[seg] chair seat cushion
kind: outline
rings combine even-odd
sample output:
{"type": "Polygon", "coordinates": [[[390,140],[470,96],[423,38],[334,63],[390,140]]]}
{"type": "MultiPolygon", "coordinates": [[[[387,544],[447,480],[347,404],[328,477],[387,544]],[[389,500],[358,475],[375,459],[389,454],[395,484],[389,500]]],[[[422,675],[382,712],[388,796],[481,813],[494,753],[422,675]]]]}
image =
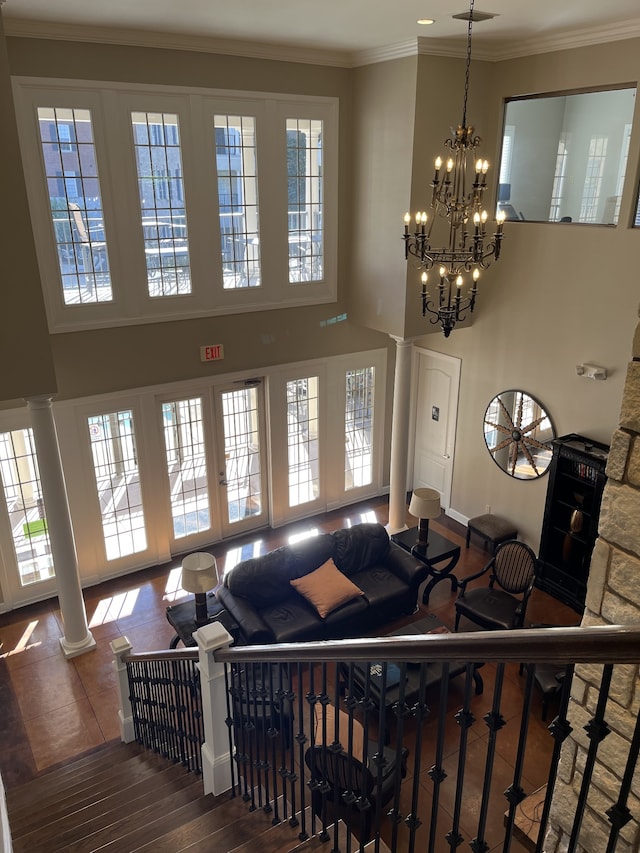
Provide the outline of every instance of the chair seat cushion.
{"type": "Polygon", "coordinates": [[[521,602],[509,594],[497,589],[485,588],[478,588],[466,592],[462,597],[457,599],[455,603],[456,610],[462,615],[467,616],[475,622],[491,629],[509,629],[513,628],[517,609],[521,602]]]}
{"type": "Polygon", "coordinates": [[[468,523],[468,527],[491,540],[497,540],[511,537],[515,538],[517,534],[517,529],[513,523],[493,514],[485,514],[469,519],[468,523]]]}

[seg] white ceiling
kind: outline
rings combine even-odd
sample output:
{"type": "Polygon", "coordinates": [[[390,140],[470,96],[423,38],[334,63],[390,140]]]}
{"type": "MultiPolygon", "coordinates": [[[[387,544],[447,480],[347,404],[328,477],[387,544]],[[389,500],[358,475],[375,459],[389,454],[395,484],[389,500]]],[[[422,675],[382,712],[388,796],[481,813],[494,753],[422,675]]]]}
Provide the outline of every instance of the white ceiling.
{"type": "MultiPolygon", "coordinates": [[[[216,50],[223,39],[245,43],[227,51],[260,54],[260,50],[247,50],[247,42],[263,44],[274,56],[277,48],[285,58],[287,51],[309,52],[309,61],[320,61],[318,51],[342,57],[345,65],[367,60],[367,54],[389,53],[422,37],[428,49],[456,53],[465,47],[467,22],[453,19],[452,14],[468,12],[470,0],[273,0],[81,0],[4,0],[0,0],[7,35],[35,35],[125,43],[148,44],[216,50]],[[417,18],[432,17],[436,23],[428,27],[416,25],[417,18]]],[[[603,41],[640,36],[640,0],[476,0],[476,12],[493,12],[496,18],[473,25],[473,54],[479,58],[502,58],[603,41]]]]}

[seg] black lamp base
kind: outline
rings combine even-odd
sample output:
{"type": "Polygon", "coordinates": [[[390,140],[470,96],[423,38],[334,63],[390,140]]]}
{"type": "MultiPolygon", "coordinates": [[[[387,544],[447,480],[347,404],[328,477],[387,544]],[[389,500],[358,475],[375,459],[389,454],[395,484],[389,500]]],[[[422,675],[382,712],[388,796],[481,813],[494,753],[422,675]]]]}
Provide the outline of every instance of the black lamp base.
{"type": "Polygon", "coordinates": [[[426,549],[428,542],[429,519],[423,519],[419,519],[418,532],[418,536],[417,545],[421,548],[426,549]]]}
{"type": "Polygon", "coordinates": [[[208,623],[207,593],[195,593],[195,619],[197,627],[202,627],[208,623]]]}

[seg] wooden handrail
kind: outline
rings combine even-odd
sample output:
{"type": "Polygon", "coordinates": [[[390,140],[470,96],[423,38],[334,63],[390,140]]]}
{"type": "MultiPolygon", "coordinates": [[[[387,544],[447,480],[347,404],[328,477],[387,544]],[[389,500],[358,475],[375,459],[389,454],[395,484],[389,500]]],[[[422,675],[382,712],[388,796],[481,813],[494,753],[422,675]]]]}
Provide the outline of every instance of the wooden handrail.
{"type": "MultiPolygon", "coordinates": [[[[218,662],[268,661],[277,662],[368,661],[377,660],[410,662],[459,660],[463,661],[556,663],[562,665],[573,663],[640,663],[640,626],[594,626],[590,627],[568,627],[415,635],[308,642],[225,647],[217,650],[213,656],[218,662]]],[[[123,661],[184,660],[198,660],[198,648],[173,649],[123,654],[123,661]]]]}
{"type": "Polygon", "coordinates": [[[260,645],[220,648],[215,653],[215,659],[220,662],[243,661],[370,661],[375,660],[416,662],[453,660],[487,662],[545,662],[562,664],[575,663],[640,663],[640,626],[595,626],[591,627],[528,629],[439,634],[414,635],[269,645],[260,645]]]}

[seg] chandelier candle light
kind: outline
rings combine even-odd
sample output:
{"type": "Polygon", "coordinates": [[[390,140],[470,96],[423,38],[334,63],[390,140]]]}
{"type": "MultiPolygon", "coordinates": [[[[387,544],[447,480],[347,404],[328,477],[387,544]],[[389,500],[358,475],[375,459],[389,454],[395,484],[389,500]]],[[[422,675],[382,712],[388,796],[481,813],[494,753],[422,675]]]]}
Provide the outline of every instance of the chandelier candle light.
{"type": "Polygon", "coordinates": [[[410,233],[411,215],[406,213],[404,219],[405,258],[412,256],[418,259],[422,274],[422,315],[432,314],[431,323],[441,323],[445,338],[449,336],[457,321],[465,319],[464,311],[474,311],[479,273],[500,257],[505,211],[497,212],[495,232],[488,238],[486,225],[489,216],[482,205],[489,163],[481,158],[476,159],[476,149],[481,141],[474,133],[474,127],[467,124],[467,105],[471,56],[471,42],[474,0],[471,0],[468,22],[467,50],[462,122],[444,143],[450,153],[445,162],[439,155],[435,161],[435,171],[432,183],[431,217],[424,210],[415,214],[415,231],[410,233]],[[441,247],[432,246],[432,229],[437,219],[447,220],[449,228],[448,245],[441,247]],[[428,271],[434,267],[438,268],[437,297],[433,301],[427,289],[428,271]],[[474,159],[473,172],[469,167],[474,159]]]}

